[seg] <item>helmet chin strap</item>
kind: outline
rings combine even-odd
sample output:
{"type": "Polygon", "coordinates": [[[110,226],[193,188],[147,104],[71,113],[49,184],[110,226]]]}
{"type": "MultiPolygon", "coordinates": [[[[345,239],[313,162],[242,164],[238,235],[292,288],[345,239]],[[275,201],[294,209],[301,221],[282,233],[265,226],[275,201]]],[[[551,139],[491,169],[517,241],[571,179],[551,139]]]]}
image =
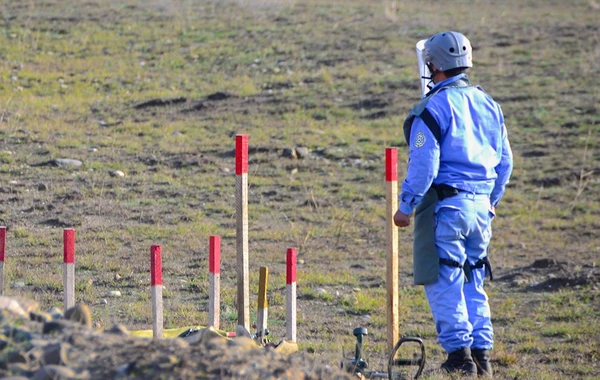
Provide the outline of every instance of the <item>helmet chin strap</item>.
{"type": "Polygon", "coordinates": [[[434,82],[433,81],[433,75],[428,77],[426,76],[421,76],[421,79],[425,79],[430,80],[426,85],[429,90],[431,90],[433,87],[434,82]]]}
{"type": "Polygon", "coordinates": [[[429,77],[425,76],[423,76],[420,78],[430,80],[430,81],[427,85],[427,87],[431,90],[433,86],[433,84],[435,84],[434,80],[433,80],[436,75],[441,72],[436,68],[434,69],[436,70],[432,70],[432,65],[428,61],[427,65],[427,69],[428,68],[430,72],[430,76],[429,77]]]}

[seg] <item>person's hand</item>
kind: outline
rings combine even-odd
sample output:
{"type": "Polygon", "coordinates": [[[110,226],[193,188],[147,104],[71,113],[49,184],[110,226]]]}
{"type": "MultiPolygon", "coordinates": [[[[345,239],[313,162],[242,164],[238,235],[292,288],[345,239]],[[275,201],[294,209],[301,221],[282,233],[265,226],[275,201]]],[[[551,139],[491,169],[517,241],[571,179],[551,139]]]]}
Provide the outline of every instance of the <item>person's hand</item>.
{"type": "Polygon", "coordinates": [[[399,227],[406,227],[410,225],[410,219],[412,215],[412,213],[407,215],[408,214],[405,214],[399,210],[395,212],[394,219],[394,224],[399,227]]]}

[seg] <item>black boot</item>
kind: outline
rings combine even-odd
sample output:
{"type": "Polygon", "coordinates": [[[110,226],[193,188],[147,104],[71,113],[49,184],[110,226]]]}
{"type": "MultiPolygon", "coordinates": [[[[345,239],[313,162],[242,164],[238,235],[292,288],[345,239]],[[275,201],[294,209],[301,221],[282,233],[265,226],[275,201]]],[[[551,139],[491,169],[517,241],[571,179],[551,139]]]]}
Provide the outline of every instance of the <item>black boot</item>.
{"type": "Polygon", "coordinates": [[[471,376],[475,377],[477,373],[477,368],[475,363],[472,358],[470,347],[460,349],[448,354],[448,358],[441,366],[441,368],[451,373],[459,373],[463,375],[471,376]]]}
{"type": "Polygon", "coordinates": [[[492,378],[493,374],[492,368],[490,360],[491,357],[490,350],[480,349],[472,349],[471,351],[473,360],[476,364],[477,368],[477,373],[479,377],[483,377],[492,378]]]}

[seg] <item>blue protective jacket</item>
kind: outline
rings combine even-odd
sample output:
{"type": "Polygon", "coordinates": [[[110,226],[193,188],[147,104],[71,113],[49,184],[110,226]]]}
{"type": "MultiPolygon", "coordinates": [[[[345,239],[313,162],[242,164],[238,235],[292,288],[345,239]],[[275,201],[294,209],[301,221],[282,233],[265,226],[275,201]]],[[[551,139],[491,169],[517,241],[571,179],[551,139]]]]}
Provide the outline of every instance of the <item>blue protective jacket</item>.
{"type": "MultiPolygon", "coordinates": [[[[499,105],[479,87],[473,86],[443,88],[428,100],[426,109],[439,125],[440,131],[439,141],[420,116],[415,117],[410,131],[409,160],[407,175],[403,182],[400,197],[400,210],[406,214],[411,214],[416,206],[433,184],[445,184],[466,192],[489,195],[491,204],[495,207],[503,196],[513,165],[512,153],[508,139],[502,111],[499,105]]],[[[438,83],[432,88],[432,92],[455,81],[466,80],[466,75],[462,74],[438,83]]]]}

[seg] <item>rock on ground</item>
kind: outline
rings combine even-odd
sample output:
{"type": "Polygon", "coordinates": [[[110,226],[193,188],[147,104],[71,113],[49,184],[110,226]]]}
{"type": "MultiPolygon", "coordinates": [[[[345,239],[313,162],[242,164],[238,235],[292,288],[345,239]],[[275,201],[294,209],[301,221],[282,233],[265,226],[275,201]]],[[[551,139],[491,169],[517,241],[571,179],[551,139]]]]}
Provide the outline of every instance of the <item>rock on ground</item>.
{"type": "Polygon", "coordinates": [[[283,355],[271,348],[248,345],[245,339],[213,339],[202,345],[191,344],[181,338],[163,339],[157,340],[130,336],[125,328],[120,328],[98,331],[88,327],[90,321],[80,316],[84,313],[67,310],[64,316],[77,315],[77,321],[62,319],[50,320],[41,317],[38,310],[29,310],[32,319],[24,318],[24,312],[14,311],[16,302],[22,301],[22,308],[31,308],[27,301],[2,297],[6,299],[5,303],[11,307],[0,311],[0,377],[21,377],[39,379],[65,378],[74,379],[200,379],[351,379],[350,375],[333,366],[316,365],[302,354],[283,355]]]}

